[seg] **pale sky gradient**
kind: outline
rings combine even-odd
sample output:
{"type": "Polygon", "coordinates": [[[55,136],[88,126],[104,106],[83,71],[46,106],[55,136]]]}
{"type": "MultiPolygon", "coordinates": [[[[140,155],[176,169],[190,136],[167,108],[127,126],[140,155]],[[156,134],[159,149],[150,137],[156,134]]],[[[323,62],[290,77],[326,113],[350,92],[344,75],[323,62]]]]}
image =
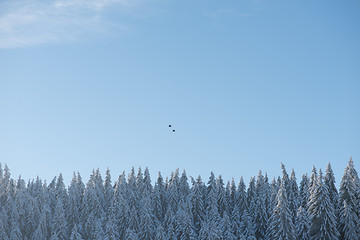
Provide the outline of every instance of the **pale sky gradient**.
{"type": "Polygon", "coordinates": [[[50,180],[61,172],[68,184],[74,171],[79,171],[85,181],[93,169],[100,168],[104,176],[106,168],[110,168],[114,181],[122,171],[130,172],[131,167],[149,167],[153,180],[160,170],[164,178],[177,168],[195,177],[200,174],[206,183],[211,171],[227,180],[234,177],[237,183],[242,175],[247,182],[261,170],[271,177],[281,175],[280,162],[284,163],[289,173],[293,167],[299,180],[304,172],[310,173],[313,165],[324,170],[328,162],[332,164],[338,184],[348,160],[351,155],[358,170],[360,164],[360,2],[356,0],[343,1],[231,0],[226,1],[194,0],[63,0],[44,1],[6,0],[0,2],[0,162],[9,166],[15,179],[20,175],[26,179],[40,178],[50,180]],[[171,123],[176,128],[174,135],[167,126],[171,123]]]}

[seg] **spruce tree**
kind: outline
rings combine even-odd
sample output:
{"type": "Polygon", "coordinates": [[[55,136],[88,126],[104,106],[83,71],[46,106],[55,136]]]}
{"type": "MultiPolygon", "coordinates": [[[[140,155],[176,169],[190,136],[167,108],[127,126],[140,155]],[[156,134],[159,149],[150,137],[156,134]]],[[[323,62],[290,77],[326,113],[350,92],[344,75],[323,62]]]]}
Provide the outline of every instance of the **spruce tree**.
{"type": "Polygon", "coordinates": [[[277,203],[274,209],[271,217],[269,220],[268,239],[273,240],[271,239],[278,240],[289,240],[296,239],[295,227],[292,220],[292,216],[289,207],[285,185],[287,180],[283,178],[282,183],[277,195],[277,203]]]}
{"type": "Polygon", "coordinates": [[[360,232],[359,225],[360,227],[359,210],[359,197],[358,192],[360,187],[359,184],[359,179],[353,163],[352,159],[351,157],[348,164],[345,169],[344,174],[341,181],[339,191],[339,207],[340,205],[339,211],[340,219],[339,217],[338,227],[340,234],[340,239],[346,239],[347,231],[353,232],[351,229],[353,225],[355,227],[356,235],[360,238],[360,232]],[[350,208],[353,214],[347,214],[350,208]]]}
{"type": "Polygon", "coordinates": [[[241,234],[240,236],[245,239],[248,240],[256,240],[254,226],[251,216],[248,212],[247,210],[244,210],[241,218],[240,229],[241,234]]]}
{"type": "Polygon", "coordinates": [[[300,206],[297,213],[296,223],[297,239],[304,240],[309,239],[310,221],[306,210],[301,206],[300,206]]]}
{"type": "Polygon", "coordinates": [[[299,203],[301,207],[305,210],[307,210],[307,206],[309,197],[310,196],[309,191],[309,179],[307,175],[308,174],[303,174],[302,177],[300,184],[299,193],[299,203]]]}
{"type": "Polygon", "coordinates": [[[51,233],[52,237],[56,237],[60,239],[67,239],[68,237],[67,231],[67,227],[64,210],[62,200],[63,199],[59,198],[56,203],[55,211],[53,219],[52,227],[52,231],[51,233]]]}
{"type": "Polygon", "coordinates": [[[191,211],[193,218],[193,223],[195,234],[198,235],[201,227],[201,224],[204,219],[205,214],[204,203],[202,188],[203,184],[200,175],[193,183],[189,197],[191,205],[191,211]]]}
{"type": "Polygon", "coordinates": [[[266,202],[267,198],[266,194],[267,188],[264,177],[261,171],[259,171],[255,187],[255,198],[254,196],[255,202],[253,215],[255,230],[255,235],[257,239],[263,239],[266,234],[266,232],[268,217],[266,202]]]}
{"type": "Polygon", "coordinates": [[[318,240],[326,239],[330,240],[334,240],[338,239],[339,234],[336,225],[336,220],[334,207],[331,203],[329,194],[327,186],[324,184],[321,169],[320,171],[316,183],[313,184],[309,202],[308,209],[310,220],[311,225],[309,234],[311,239],[318,240]]]}

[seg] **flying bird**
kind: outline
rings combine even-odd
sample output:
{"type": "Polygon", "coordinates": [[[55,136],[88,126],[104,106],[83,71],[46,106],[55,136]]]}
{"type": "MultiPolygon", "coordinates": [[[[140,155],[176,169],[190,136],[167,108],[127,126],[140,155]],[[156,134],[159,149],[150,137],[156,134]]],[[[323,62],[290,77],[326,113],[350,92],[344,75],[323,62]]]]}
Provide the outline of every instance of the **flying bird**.
{"type": "Polygon", "coordinates": [[[172,127],[170,123],[169,126],[170,129],[172,127]]]}
{"type": "Polygon", "coordinates": [[[175,132],[174,128],[172,131],[173,132],[175,132]]]}

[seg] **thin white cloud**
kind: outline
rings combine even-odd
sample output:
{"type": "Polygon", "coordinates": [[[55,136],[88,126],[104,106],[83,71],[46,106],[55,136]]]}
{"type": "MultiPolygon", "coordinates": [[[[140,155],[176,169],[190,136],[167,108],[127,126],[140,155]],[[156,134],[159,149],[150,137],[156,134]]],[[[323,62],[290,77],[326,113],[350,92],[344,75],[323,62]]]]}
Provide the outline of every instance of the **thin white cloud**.
{"type": "Polygon", "coordinates": [[[120,23],[108,21],[106,17],[107,11],[112,10],[128,10],[138,6],[143,0],[55,0],[51,1],[35,0],[5,0],[0,5],[0,48],[13,48],[47,43],[76,40],[99,34],[110,34],[116,30],[124,28],[120,23]]]}

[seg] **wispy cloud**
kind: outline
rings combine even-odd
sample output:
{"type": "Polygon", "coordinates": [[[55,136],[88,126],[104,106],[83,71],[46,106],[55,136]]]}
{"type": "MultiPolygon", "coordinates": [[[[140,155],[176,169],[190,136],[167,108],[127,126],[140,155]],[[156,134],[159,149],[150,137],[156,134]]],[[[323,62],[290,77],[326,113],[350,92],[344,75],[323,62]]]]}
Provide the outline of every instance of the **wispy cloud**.
{"type": "Polygon", "coordinates": [[[118,22],[108,20],[106,16],[108,11],[116,9],[124,11],[135,8],[141,4],[144,0],[51,0],[47,1],[37,0],[6,0],[0,3],[0,48],[12,48],[56,42],[76,40],[99,34],[109,34],[120,29],[124,29],[124,25],[122,25],[118,22]]]}

